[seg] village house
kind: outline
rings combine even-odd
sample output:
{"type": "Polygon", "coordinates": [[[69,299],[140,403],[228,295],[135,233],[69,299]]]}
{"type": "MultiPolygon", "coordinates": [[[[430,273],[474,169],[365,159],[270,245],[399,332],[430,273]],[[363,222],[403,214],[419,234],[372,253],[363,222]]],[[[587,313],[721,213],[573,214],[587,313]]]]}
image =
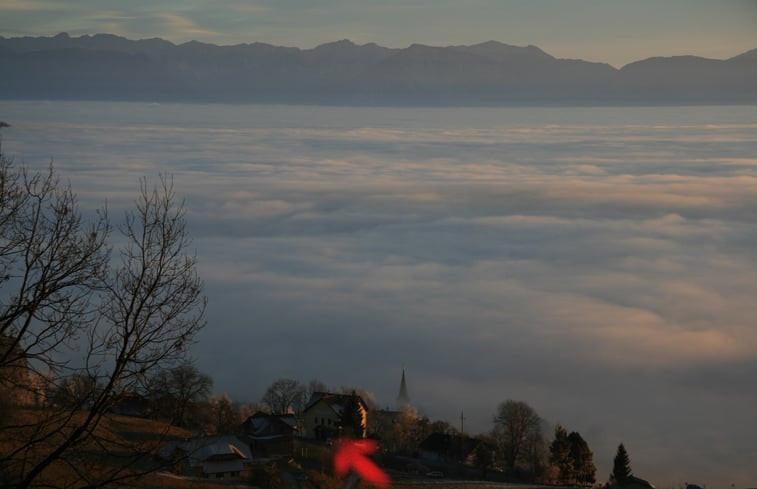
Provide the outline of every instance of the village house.
{"type": "Polygon", "coordinates": [[[303,420],[302,437],[323,440],[339,437],[343,432],[343,414],[353,401],[357,403],[360,416],[360,424],[362,428],[362,437],[366,436],[367,417],[368,409],[364,401],[358,394],[340,394],[321,392],[316,392],[312,395],[303,412],[303,420]]]}
{"type": "Polygon", "coordinates": [[[290,457],[294,455],[294,438],[297,431],[297,422],[294,414],[276,415],[269,414],[258,411],[247,419],[242,425],[244,436],[249,442],[256,459],[267,458],[290,457]]]}
{"type": "MultiPolygon", "coordinates": [[[[638,477],[632,475],[625,479],[622,484],[617,481],[614,481],[609,485],[610,489],[617,489],[621,488],[626,489],[656,489],[654,485],[647,481],[638,477]]],[[[692,485],[687,483],[687,489],[689,489],[692,485]]]]}
{"type": "Polygon", "coordinates": [[[146,417],[149,412],[149,402],[147,398],[135,392],[129,392],[124,393],[116,399],[110,411],[118,415],[134,417],[146,417]]]}
{"type": "Polygon", "coordinates": [[[173,469],[176,473],[204,478],[228,480],[238,480],[249,477],[253,458],[250,444],[238,436],[198,437],[184,441],[173,441],[162,447],[158,454],[160,458],[173,464],[173,469]]]}

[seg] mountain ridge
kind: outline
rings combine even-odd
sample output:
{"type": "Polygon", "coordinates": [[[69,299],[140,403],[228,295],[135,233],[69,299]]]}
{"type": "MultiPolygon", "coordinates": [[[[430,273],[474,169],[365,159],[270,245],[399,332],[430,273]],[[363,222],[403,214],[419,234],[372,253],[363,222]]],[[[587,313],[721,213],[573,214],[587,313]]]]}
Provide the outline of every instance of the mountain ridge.
{"type": "Polygon", "coordinates": [[[131,40],[117,35],[100,33],[75,37],[62,33],[49,37],[0,38],[0,64],[13,67],[0,80],[0,98],[21,98],[206,101],[269,103],[304,103],[348,105],[566,105],[757,103],[757,48],[722,61],[694,56],[651,57],[616,68],[607,63],[555,57],[533,45],[515,46],[492,40],[470,45],[432,46],[416,43],[404,48],[386,48],[375,43],[357,44],[345,38],[306,49],[257,42],[222,46],[195,41],[177,44],[158,38],[131,40]]]}

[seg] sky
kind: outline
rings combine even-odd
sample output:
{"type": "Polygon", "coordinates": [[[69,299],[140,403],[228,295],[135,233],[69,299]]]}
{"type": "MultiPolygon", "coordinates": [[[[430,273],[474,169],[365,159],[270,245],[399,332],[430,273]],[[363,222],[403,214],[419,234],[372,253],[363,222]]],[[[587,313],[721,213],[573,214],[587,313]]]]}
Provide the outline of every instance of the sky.
{"type": "Polygon", "coordinates": [[[213,376],[215,393],[227,392],[233,400],[257,402],[272,381],[284,377],[367,389],[379,406],[394,407],[404,364],[411,401],[424,415],[457,424],[463,410],[467,433],[489,432],[497,405],[508,398],[527,402],[550,426],[558,422],[581,433],[594,453],[600,482],[608,476],[617,444],[626,444],[634,473],[665,489],[693,481],[713,489],[754,487],[756,450],[757,304],[753,297],[757,280],[757,158],[755,107],[413,109],[24,101],[0,101],[0,115],[13,125],[2,130],[4,153],[41,170],[52,160],[88,212],[106,202],[114,220],[134,201],[140,176],[173,175],[176,191],[186,201],[188,225],[208,298],[207,323],[192,350],[200,370],[213,376]]]}
{"type": "Polygon", "coordinates": [[[757,0],[633,0],[281,0],[50,0],[0,0],[0,35],[7,37],[53,35],[64,31],[74,36],[99,33],[111,33],[134,39],[159,37],[178,43],[194,40],[219,44],[259,42],[306,48],[345,38],[357,43],[374,42],[384,46],[402,48],[414,43],[433,45],[473,44],[493,40],[515,45],[535,45],[557,57],[606,62],[618,67],[648,57],[688,54],[721,59],[728,58],[757,47],[757,0]]]}

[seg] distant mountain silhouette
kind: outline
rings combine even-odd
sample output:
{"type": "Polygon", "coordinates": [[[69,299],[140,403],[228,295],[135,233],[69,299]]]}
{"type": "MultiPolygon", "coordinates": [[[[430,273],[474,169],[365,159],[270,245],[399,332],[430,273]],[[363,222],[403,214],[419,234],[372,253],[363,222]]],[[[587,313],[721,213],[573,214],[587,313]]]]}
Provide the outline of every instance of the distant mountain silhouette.
{"type": "Polygon", "coordinates": [[[647,104],[757,104],[757,48],[724,61],[691,56],[657,57],[631,63],[618,70],[608,64],[555,58],[535,46],[518,47],[492,41],[469,46],[438,47],[415,44],[403,49],[391,49],[372,44],[358,45],[346,39],[325,44],[309,50],[258,43],[221,46],[194,41],[177,45],[161,39],[131,40],[109,34],[75,37],[63,33],[52,37],[0,38],[0,65],[5,68],[0,79],[0,98],[137,100],[152,101],[202,101],[360,105],[576,105],[647,104]]]}

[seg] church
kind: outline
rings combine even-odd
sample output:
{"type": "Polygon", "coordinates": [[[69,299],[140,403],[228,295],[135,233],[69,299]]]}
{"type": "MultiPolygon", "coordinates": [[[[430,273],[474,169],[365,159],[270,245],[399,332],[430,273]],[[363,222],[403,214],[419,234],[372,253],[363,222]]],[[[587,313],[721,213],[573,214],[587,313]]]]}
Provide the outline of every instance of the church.
{"type": "Polygon", "coordinates": [[[400,388],[399,393],[396,400],[396,409],[400,410],[403,406],[410,405],[410,398],[408,393],[405,372],[405,370],[403,366],[400,388]]]}

